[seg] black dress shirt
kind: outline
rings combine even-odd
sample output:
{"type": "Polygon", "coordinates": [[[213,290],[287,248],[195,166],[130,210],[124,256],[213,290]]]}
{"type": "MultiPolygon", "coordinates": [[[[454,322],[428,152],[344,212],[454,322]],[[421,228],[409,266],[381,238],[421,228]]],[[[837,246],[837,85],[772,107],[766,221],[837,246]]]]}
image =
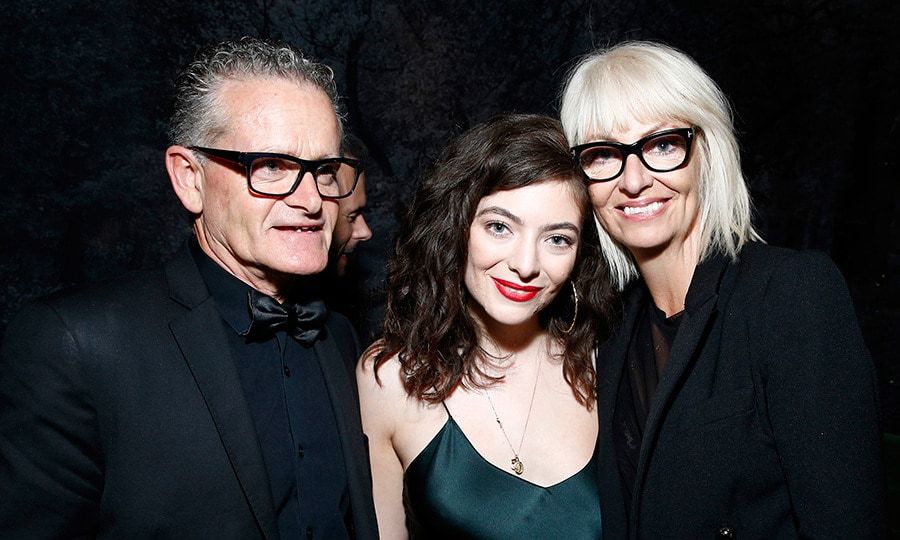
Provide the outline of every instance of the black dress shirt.
{"type": "MultiPolygon", "coordinates": [[[[238,373],[256,430],[269,478],[281,539],[348,538],[347,525],[350,518],[347,475],[343,461],[338,430],[326,385],[314,347],[301,345],[282,331],[263,341],[252,341],[243,336],[251,321],[248,302],[249,286],[231,275],[210,259],[194,243],[192,253],[222,317],[231,346],[235,353],[238,373]]],[[[299,283],[298,293],[317,289],[314,283],[299,283]]]]}

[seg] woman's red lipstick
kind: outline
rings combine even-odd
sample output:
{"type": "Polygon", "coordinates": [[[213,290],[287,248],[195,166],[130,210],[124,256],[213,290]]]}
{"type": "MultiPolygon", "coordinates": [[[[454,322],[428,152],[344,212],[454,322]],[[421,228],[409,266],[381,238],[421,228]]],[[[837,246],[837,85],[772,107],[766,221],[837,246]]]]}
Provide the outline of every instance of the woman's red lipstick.
{"type": "Polygon", "coordinates": [[[516,302],[525,302],[533,299],[543,287],[528,286],[506,281],[498,278],[492,277],[499,292],[506,298],[516,302]]]}

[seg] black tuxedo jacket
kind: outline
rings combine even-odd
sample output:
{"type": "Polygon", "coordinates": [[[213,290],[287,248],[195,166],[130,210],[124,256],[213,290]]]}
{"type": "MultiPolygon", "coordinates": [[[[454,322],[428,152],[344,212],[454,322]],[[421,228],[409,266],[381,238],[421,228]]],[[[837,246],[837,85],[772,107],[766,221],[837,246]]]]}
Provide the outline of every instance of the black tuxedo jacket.
{"type": "Polygon", "coordinates": [[[821,254],[796,252],[753,243],[746,246],[735,263],[723,259],[699,266],[687,298],[686,308],[646,422],[629,517],[626,509],[612,433],[615,404],[628,347],[641,303],[647,302],[645,288],[637,283],[626,294],[623,324],[598,351],[599,409],[601,417],[599,478],[604,538],[732,538],[743,539],[818,538],[873,538],[881,535],[883,497],[874,369],[860,334],[846,286],[833,263],[821,254]],[[698,278],[715,281],[705,294],[694,294],[698,278]]]}
{"type": "MultiPolygon", "coordinates": [[[[96,537],[113,538],[279,538],[266,469],[220,316],[187,249],[183,250],[162,270],[70,294],[57,295],[29,305],[9,326],[0,358],[0,538],[96,537]]],[[[330,315],[325,338],[315,344],[337,422],[349,481],[353,531],[357,538],[377,538],[368,454],[360,422],[353,370],[359,351],[350,324],[340,315],[330,315]]]]}

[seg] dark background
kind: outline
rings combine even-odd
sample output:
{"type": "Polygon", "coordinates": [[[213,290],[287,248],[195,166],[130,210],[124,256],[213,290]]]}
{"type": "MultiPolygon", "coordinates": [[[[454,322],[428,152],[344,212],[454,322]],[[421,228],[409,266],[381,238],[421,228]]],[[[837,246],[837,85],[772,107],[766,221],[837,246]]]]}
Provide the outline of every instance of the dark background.
{"type": "Polygon", "coordinates": [[[0,205],[0,329],[28,299],[77,283],[105,279],[129,270],[156,266],[181,245],[189,233],[187,220],[169,185],[162,162],[172,78],[200,44],[248,35],[286,39],[335,68],[350,123],[373,151],[368,177],[369,219],[376,236],[359,251],[365,286],[372,291],[379,287],[398,212],[406,204],[418,176],[452,134],[503,110],[557,114],[559,89],[575,58],[597,47],[628,39],[658,39],[687,51],[705,67],[733,101],[745,167],[756,206],[756,223],[770,244],[828,251],[846,276],[869,348],[879,370],[886,430],[900,433],[900,201],[898,183],[900,47],[900,3],[893,0],[831,2],[811,0],[703,1],[684,3],[639,0],[542,2],[294,1],[163,0],[150,3],[116,0],[103,3],[22,1],[6,5],[0,23],[0,61],[3,83],[0,93],[0,175],[3,201],[0,205]]]}

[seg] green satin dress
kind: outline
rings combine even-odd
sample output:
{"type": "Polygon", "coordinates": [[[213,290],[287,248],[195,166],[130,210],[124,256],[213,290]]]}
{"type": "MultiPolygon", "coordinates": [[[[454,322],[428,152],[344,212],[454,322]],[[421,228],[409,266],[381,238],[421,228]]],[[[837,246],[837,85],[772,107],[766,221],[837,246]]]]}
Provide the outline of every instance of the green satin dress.
{"type": "Polygon", "coordinates": [[[585,467],[572,476],[552,486],[542,487],[500,469],[488,462],[477,452],[452,418],[448,416],[445,425],[408,467],[405,476],[407,504],[410,514],[410,531],[413,537],[430,538],[527,539],[563,538],[567,540],[600,539],[602,535],[595,455],[585,467]]]}

